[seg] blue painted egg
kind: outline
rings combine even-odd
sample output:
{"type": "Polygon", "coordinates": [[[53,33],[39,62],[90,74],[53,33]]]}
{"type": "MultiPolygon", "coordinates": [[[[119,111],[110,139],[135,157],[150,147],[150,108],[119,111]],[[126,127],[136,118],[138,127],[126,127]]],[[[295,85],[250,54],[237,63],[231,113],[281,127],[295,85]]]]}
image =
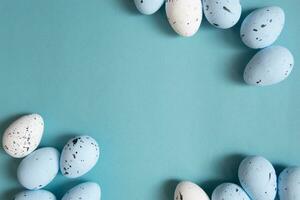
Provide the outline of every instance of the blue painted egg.
{"type": "Polygon", "coordinates": [[[300,167],[291,167],[286,169],[279,175],[278,188],[280,200],[299,200],[300,198],[300,167]]]}
{"type": "Polygon", "coordinates": [[[250,200],[250,199],[244,190],[239,186],[235,184],[231,183],[226,183],[219,185],[213,192],[212,196],[212,200],[250,200]]]}
{"type": "Polygon", "coordinates": [[[14,198],[14,200],[56,200],[56,198],[52,193],[45,190],[40,190],[32,191],[28,190],[18,193],[14,198]]]}
{"type": "Polygon", "coordinates": [[[101,191],[100,187],[97,183],[91,182],[85,182],[87,183],[83,183],[76,186],[70,190],[63,196],[62,200],[100,200],[101,198],[101,191]]]}
{"type": "Polygon", "coordinates": [[[164,0],[134,0],[134,2],[137,8],[142,14],[149,15],[153,14],[160,9],[164,2],[164,0]]]}

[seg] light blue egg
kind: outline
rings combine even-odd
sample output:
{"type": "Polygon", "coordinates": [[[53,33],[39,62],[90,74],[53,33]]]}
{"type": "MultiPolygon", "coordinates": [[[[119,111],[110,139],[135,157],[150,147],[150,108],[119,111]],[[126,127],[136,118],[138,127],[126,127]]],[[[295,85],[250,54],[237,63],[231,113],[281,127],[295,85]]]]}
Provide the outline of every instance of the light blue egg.
{"type": "Polygon", "coordinates": [[[278,189],[280,200],[299,200],[300,198],[300,167],[289,167],[291,168],[287,168],[279,175],[278,188],[278,189]]]}
{"type": "Polygon", "coordinates": [[[240,182],[243,188],[247,193],[252,200],[274,200],[277,192],[277,177],[274,168],[270,162],[264,158],[259,156],[251,156],[244,159],[239,166],[238,175],[240,182]]]}
{"type": "Polygon", "coordinates": [[[66,145],[65,145],[61,154],[60,163],[60,169],[63,175],[69,178],[76,178],[81,176],[85,174],[91,170],[96,164],[99,158],[100,152],[98,144],[92,137],[88,136],[79,136],[69,140],[66,145]]]}
{"type": "Polygon", "coordinates": [[[279,46],[271,46],[259,51],[250,61],[247,65],[244,72],[244,79],[247,84],[259,86],[263,86],[272,85],[280,82],[287,78],[291,72],[293,68],[294,64],[294,60],[293,56],[289,50],[283,47],[279,46]]]}
{"type": "Polygon", "coordinates": [[[235,184],[231,183],[224,183],[220,185],[213,191],[212,198],[212,200],[250,200],[250,199],[244,190],[239,186],[235,184]]]}
{"type": "Polygon", "coordinates": [[[260,48],[264,48],[271,45],[276,41],[280,34],[284,26],[285,20],[285,15],[283,10],[279,7],[274,6],[272,7],[267,7],[255,10],[246,17],[242,24],[240,33],[242,40],[248,47],[256,49],[260,48]]]}
{"type": "Polygon", "coordinates": [[[164,0],[134,0],[134,2],[137,8],[141,13],[146,15],[150,15],[154,13],[160,9],[164,2],[164,0]]]}
{"type": "Polygon", "coordinates": [[[218,28],[225,29],[226,29],[233,27],[239,20],[241,15],[242,9],[240,2],[240,0],[203,0],[203,7],[205,16],[209,23],[218,28]]]}
{"type": "Polygon", "coordinates": [[[49,147],[44,147],[46,148],[41,148],[35,151],[23,159],[18,167],[17,174],[18,179],[21,185],[28,189],[33,190],[41,189],[50,183],[54,179],[57,174],[59,170],[59,152],[55,148],[49,147]]]}
{"type": "Polygon", "coordinates": [[[40,190],[32,191],[28,190],[18,193],[14,198],[14,200],[56,200],[56,198],[52,193],[45,190],[40,190]]]}
{"type": "Polygon", "coordinates": [[[97,183],[91,182],[85,182],[87,183],[83,183],[76,186],[70,190],[63,196],[62,200],[100,200],[101,198],[101,191],[100,187],[97,183]]]}

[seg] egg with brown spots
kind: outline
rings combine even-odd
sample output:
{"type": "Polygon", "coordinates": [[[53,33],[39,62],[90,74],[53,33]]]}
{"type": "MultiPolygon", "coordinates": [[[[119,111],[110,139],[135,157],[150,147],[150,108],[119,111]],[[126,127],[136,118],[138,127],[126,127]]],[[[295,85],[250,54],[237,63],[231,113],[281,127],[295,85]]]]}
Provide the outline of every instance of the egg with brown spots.
{"type": "Polygon", "coordinates": [[[203,189],[196,184],[188,181],[181,181],[177,186],[175,190],[174,199],[175,200],[209,200],[209,198],[208,196],[203,189]]]}

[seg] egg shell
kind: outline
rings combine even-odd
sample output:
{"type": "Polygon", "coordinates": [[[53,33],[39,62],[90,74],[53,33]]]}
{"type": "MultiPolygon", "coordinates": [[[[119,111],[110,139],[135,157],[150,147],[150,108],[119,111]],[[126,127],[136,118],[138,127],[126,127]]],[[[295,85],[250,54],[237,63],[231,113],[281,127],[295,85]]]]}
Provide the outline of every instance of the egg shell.
{"type": "Polygon", "coordinates": [[[70,190],[63,196],[62,200],[73,200],[77,199],[84,200],[100,200],[101,198],[101,190],[100,186],[96,183],[92,182],[85,182],[87,183],[83,183],[76,186],[70,190]]]}
{"type": "Polygon", "coordinates": [[[14,198],[14,200],[56,200],[56,198],[51,192],[44,190],[38,190],[32,191],[28,190],[18,193],[14,198]]]}
{"type": "Polygon", "coordinates": [[[231,183],[224,183],[220,185],[213,191],[212,198],[212,200],[250,200],[250,199],[244,190],[239,186],[235,184],[231,183]]]}
{"type": "Polygon", "coordinates": [[[242,8],[240,2],[240,0],[203,0],[203,7],[205,16],[209,23],[218,28],[225,29],[227,29],[233,27],[239,20],[241,16],[242,8]]]}
{"type": "Polygon", "coordinates": [[[100,154],[100,152],[98,144],[92,137],[88,136],[79,136],[69,140],[66,145],[65,145],[61,154],[60,164],[60,168],[63,175],[69,178],[76,178],[81,176],[85,174],[91,170],[96,164],[99,158],[100,154]]]}
{"type": "Polygon", "coordinates": [[[49,147],[44,147],[46,148],[41,148],[35,151],[23,159],[19,165],[17,171],[17,176],[19,181],[21,185],[30,190],[35,190],[43,188],[47,185],[54,179],[57,174],[59,170],[59,152],[55,148],[49,147]]]}
{"type": "Polygon", "coordinates": [[[174,30],[175,32],[182,36],[189,37],[194,35],[198,30],[200,26],[202,19],[202,5],[201,0],[167,0],[166,3],[166,12],[168,19],[169,22],[171,26],[174,30]]]}
{"type": "Polygon", "coordinates": [[[197,185],[191,182],[187,181],[183,181],[178,184],[175,190],[174,199],[175,200],[209,200],[209,198],[205,191],[197,185]]]}
{"type": "Polygon", "coordinates": [[[134,2],[137,8],[142,14],[149,15],[153,14],[159,10],[163,4],[164,2],[164,0],[134,0],[134,2]]]}
{"type": "Polygon", "coordinates": [[[300,198],[300,167],[288,167],[290,168],[286,168],[279,176],[278,187],[278,189],[280,200],[299,200],[300,198]]]}
{"type": "Polygon", "coordinates": [[[293,56],[289,50],[284,47],[280,46],[272,46],[259,51],[250,61],[247,65],[244,72],[244,79],[247,84],[259,86],[263,86],[272,85],[280,82],[287,78],[290,74],[293,68],[294,64],[294,60],[293,56]]]}
{"type": "Polygon", "coordinates": [[[242,186],[252,200],[274,200],[277,192],[277,179],[276,174],[274,168],[270,162],[264,158],[260,156],[251,156],[244,159],[241,163],[239,167],[238,174],[239,179],[242,186]]]}
{"type": "Polygon", "coordinates": [[[17,158],[22,158],[28,155],[35,150],[38,146],[41,140],[43,134],[44,128],[44,123],[43,119],[40,115],[36,114],[32,114],[28,115],[24,115],[12,123],[5,131],[3,135],[3,139],[2,141],[4,150],[11,156],[17,158]]]}
{"type": "Polygon", "coordinates": [[[272,45],[276,41],[283,29],[285,21],[285,16],[284,12],[281,8],[276,6],[266,7],[258,9],[249,14],[244,20],[241,26],[240,34],[243,42],[249,47],[254,49],[263,48],[272,45]]]}

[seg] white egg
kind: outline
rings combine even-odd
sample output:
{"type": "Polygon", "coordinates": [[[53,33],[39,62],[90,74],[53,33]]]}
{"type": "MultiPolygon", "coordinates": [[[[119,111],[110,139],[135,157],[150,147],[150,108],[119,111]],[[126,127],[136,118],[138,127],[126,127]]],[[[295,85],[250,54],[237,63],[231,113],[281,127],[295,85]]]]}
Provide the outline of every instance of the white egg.
{"type": "Polygon", "coordinates": [[[278,187],[278,191],[280,199],[281,200],[299,200],[300,198],[300,167],[288,167],[290,168],[286,168],[279,176],[278,187]]]}
{"type": "Polygon", "coordinates": [[[163,4],[164,2],[164,0],[134,0],[135,4],[137,8],[142,14],[149,15],[153,14],[159,10],[163,4]]]}
{"type": "Polygon", "coordinates": [[[28,190],[18,193],[14,198],[14,200],[56,200],[56,198],[52,193],[45,190],[38,190],[32,191],[28,190]]]}
{"type": "Polygon", "coordinates": [[[212,198],[212,200],[250,200],[250,199],[244,190],[239,186],[235,184],[231,183],[224,183],[220,185],[213,191],[212,198]]]}
{"type": "Polygon", "coordinates": [[[177,185],[174,196],[174,200],[209,200],[209,198],[205,191],[197,185],[191,182],[187,181],[182,181],[184,182],[181,182],[177,185]]]}
{"type": "Polygon", "coordinates": [[[11,156],[17,158],[21,158],[27,156],[37,148],[41,140],[43,134],[44,128],[44,122],[41,116],[37,114],[31,114],[23,116],[12,123],[5,131],[3,137],[3,147],[6,152],[11,156]]]}
{"type": "Polygon", "coordinates": [[[166,12],[168,19],[169,22],[175,32],[182,36],[189,37],[195,34],[198,30],[200,26],[202,19],[202,5],[201,0],[167,0],[166,3],[166,12]]]}
{"type": "Polygon", "coordinates": [[[101,198],[101,190],[100,186],[96,183],[92,182],[85,182],[87,183],[83,183],[76,186],[70,190],[63,196],[62,200],[100,200],[101,198]]]}

